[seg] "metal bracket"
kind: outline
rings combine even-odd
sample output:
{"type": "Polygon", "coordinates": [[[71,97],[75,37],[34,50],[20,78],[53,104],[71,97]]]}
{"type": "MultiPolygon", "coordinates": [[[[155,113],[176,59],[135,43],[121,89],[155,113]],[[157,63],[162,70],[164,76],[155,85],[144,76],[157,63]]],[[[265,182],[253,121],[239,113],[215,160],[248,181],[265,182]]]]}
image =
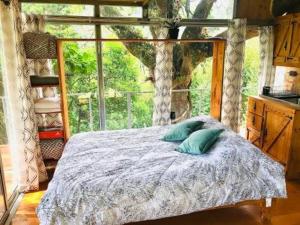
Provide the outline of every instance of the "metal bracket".
{"type": "Polygon", "coordinates": [[[268,208],[272,207],[272,198],[266,198],[265,203],[266,204],[266,208],[268,208]]]}

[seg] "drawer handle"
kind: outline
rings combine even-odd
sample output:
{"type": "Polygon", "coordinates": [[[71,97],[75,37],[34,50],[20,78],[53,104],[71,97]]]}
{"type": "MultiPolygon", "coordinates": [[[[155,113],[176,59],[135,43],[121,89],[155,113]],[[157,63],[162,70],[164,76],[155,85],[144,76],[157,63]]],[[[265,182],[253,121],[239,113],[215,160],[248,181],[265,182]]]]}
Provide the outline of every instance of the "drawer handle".
{"type": "Polygon", "coordinates": [[[256,111],[257,105],[256,107],[256,103],[255,101],[253,108],[254,111],[256,111]]]}

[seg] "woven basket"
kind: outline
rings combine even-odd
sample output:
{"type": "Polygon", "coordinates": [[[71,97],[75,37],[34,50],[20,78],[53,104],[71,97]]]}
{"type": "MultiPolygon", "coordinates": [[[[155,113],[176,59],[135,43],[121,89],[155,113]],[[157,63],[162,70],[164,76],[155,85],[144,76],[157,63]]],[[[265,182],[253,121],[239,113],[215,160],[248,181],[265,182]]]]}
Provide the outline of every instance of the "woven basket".
{"type": "Polygon", "coordinates": [[[26,58],[31,59],[55,59],[57,58],[56,45],[56,37],[51,35],[48,33],[40,33],[28,32],[23,34],[24,41],[24,45],[26,56],[26,58]]]}

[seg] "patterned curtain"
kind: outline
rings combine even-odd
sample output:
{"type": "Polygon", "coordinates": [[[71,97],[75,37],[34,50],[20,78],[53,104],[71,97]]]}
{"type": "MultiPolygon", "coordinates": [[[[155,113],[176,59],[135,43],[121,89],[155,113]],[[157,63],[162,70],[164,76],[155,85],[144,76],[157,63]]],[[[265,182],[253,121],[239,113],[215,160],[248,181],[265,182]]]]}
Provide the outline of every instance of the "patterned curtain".
{"type": "Polygon", "coordinates": [[[20,190],[23,191],[38,190],[40,182],[47,180],[47,173],[42,158],[39,143],[36,123],[36,119],[34,111],[34,104],[31,91],[28,66],[26,62],[23,44],[22,29],[22,20],[19,8],[19,4],[17,0],[12,0],[9,7],[0,2],[1,26],[3,30],[3,50],[5,55],[4,70],[4,74],[6,78],[9,100],[9,106],[12,118],[14,128],[16,131],[15,145],[18,152],[18,156],[20,177],[19,182],[20,190]]]}
{"type": "MultiPolygon", "coordinates": [[[[155,88],[154,101],[153,124],[155,126],[161,126],[171,124],[171,116],[170,118],[171,110],[171,96],[172,82],[173,60],[173,43],[157,42],[156,45],[156,62],[154,74],[155,81],[154,84],[155,88]]],[[[164,28],[158,28],[157,31],[158,31],[157,38],[160,39],[166,39],[168,34],[168,29],[164,28]]]]}
{"type": "Polygon", "coordinates": [[[275,77],[275,68],[273,65],[273,54],[274,36],[274,32],[273,27],[261,27],[259,31],[260,52],[260,67],[259,82],[259,86],[258,93],[261,94],[262,92],[263,86],[273,86],[275,77]]]}
{"type": "Polygon", "coordinates": [[[222,111],[222,122],[226,125],[238,133],[239,127],[240,108],[241,102],[241,95],[242,73],[244,58],[245,45],[246,35],[246,26],[247,22],[246,19],[237,19],[230,21],[228,30],[227,35],[227,44],[225,56],[225,64],[224,75],[223,88],[222,111]]]}

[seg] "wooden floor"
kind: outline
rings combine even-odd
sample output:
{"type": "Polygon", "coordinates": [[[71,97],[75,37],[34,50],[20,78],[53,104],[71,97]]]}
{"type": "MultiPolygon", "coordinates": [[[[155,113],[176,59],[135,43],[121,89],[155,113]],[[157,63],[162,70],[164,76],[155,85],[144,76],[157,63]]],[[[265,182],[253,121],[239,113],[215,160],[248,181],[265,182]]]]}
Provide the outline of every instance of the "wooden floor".
{"type": "MultiPolygon", "coordinates": [[[[244,206],[244,207],[214,210],[196,213],[186,216],[177,217],[156,221],[136,223],[134,225],[260,225],[259,218],[260,213],[259,209],[253,206],[244,206]]],[[[295,182],[288,182],[287,186],[288,188],[288,198],[286,199],[278,200],[272,212],[272,225],[300,225],[300,180],[295,182]]],[[[40,192],[26,194],[21,203],[13,220],[11,225],[38,225],[39,223],[35,213],[35,210],[44,192],[40,190],[40,192]]]]}

